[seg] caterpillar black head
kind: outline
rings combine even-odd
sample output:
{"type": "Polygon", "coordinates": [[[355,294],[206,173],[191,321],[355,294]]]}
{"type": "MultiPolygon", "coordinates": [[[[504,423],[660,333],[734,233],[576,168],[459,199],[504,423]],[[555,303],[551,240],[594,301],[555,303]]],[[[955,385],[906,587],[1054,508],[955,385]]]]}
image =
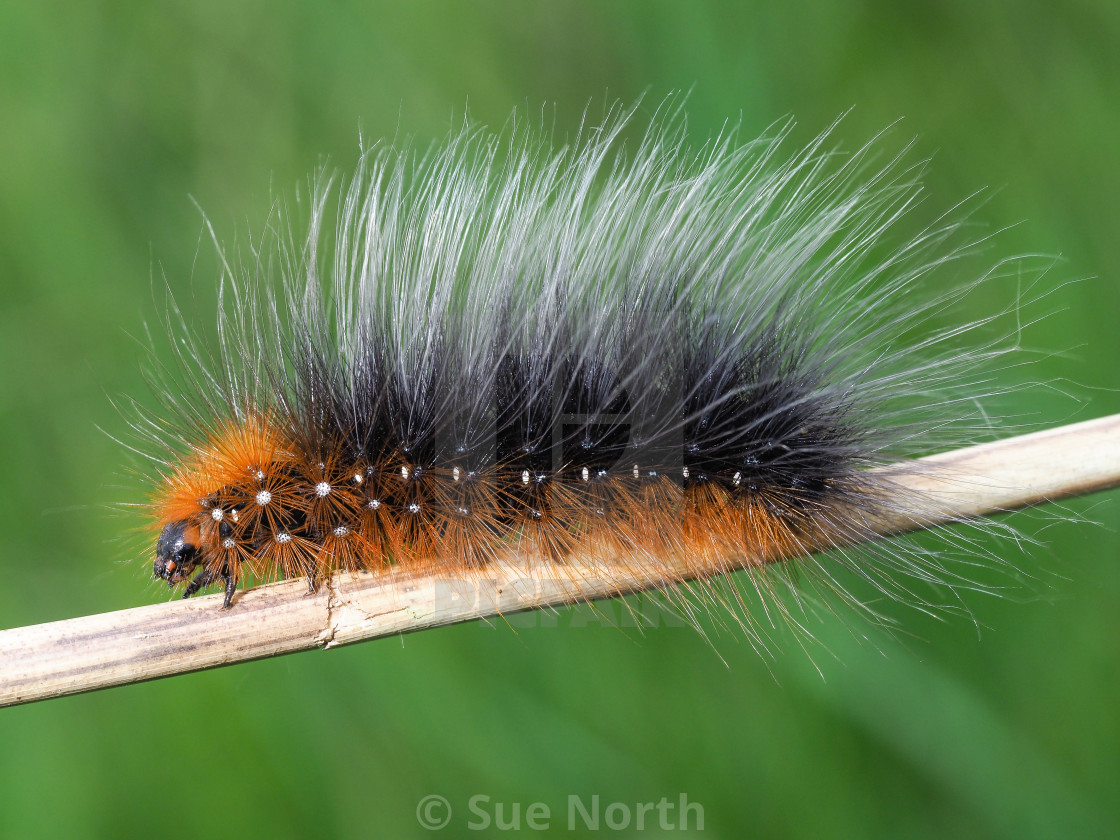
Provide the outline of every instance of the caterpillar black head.
{"type": "Polygon", "coordinates": [[[206,562],[202,544],[202,533],[198,523],[182,519],[169,522],[163,528],[157,541],[153,572],[154,576],[166,580],[170,588],[190,580],[183,593],[183,598],[187,598],[214,582],[221,580],[225,586],[224,609],[231,605],[236,586],[234,576],[223,558],[211,563],[206,562]],[[201,565],[201,570],[192,579],[190,574],[201,565]]]}
{"type": "Polygon", "coordinates": [[[198,554],[199,531],[197,526],[184,520],[166,524],[161,532],[157,542],[154,566],[154,576],[166,580],[171,588],[189,578],[190,574],[199,563],[198,554]]]}

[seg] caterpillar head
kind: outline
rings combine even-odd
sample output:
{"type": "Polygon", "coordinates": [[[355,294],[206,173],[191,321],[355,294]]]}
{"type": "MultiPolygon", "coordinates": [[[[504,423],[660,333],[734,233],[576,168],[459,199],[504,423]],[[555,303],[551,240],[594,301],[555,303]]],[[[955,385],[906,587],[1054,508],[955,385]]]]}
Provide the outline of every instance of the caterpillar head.
{"type": "Polygon", "coordinates": [[[154,566],[154,576],[167,580],[169,586],[174,586],[189,578],[190,574],[199,563],[199,554],[198,545],[200,536],[198,527],[185,520],[168,523],[162,530],[157,542],[154,566]]]}

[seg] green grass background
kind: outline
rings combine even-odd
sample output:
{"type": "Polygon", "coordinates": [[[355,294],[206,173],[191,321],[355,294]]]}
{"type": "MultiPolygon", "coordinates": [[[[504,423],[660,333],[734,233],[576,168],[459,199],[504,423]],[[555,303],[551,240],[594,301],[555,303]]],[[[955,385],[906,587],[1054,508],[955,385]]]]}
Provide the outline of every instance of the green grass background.
{"type": "MultiPolygon", "coordinates": [[[[156,406],[139,375],[143,324],[154,322],[165,283],[205,321],[215,280],[194,197],[227,243],[259,227],[274,196],[289,194],[325,156],[345,170],[357,159],[358,136],[439,138],[467,104],[475,120],[498,126],[515,106],[557,102],[557,130],[573,129],[586,104],[689,89],[690,131],[700,140],[740,115],[748,137],[793,114],[803,141],[854,105],[839,134],[852,146],[903,116],[896,137],[917,136],[919,153],[933,155],[929,205],[944,208],[984,186],[993,189],[978,218],[995,227],[1020,223],[1000,236],[992,256],[1035,250],[1064,257],[1046,277],[1048,318],[1028,334],[1043,356],[1029,375],[1062,382],[1078,399],[1035,388],[1012,408],[1045,425],[1120,411],[1117,271],[1120,266],[1120,6],[1112,2],[831,2],[774,4],[656,2],[8,3],[0,7],[0,628],[146,604],[167,596],[147,581],[149,562],[124,536],[141,521],[111,512],[108,502],[142,498],[114,436],[126,428],[108,397],[127,393],[156,406]]],[[[567,832],[568,795],[633,804],[684,795],[704,808],[704,837],[1091,837],[1120,833],[1120,577],[1117,497],[1101,496],[1010,520],[1045,546],[997,548],[1043,583],[1005,598],[967,597],[973,615],[939,622],[888,605],[907,631],[896,638],[826,617],[812,626],[820,644],[763,659],[732,632],[710,644],[690,629],[618,630],[581,611],[492,627],[475,623],[0,711],[0,835],[7,837],[429,837],[414,815],[423,795],[443,794],[455,810],[444,836],[469,836],[467,800],[548,805],[554,835],[567,832]]]]}

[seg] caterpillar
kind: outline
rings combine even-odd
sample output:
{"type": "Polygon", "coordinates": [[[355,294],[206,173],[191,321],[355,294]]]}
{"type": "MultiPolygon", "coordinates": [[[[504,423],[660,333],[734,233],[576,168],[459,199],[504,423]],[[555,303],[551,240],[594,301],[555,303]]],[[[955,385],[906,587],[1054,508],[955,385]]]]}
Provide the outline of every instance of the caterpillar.
{"type": "Polygon", "coordinates": [[[337,571],[469,573],[506,558],[590,565],[606,577],[637,568],[659,571],[666,585],[746,568],[760,587],[772,558],[799,555],[831,583],[827,562],[845,564],[888,595],[904,598],[915,582],[967,586],[934,554],[893,549],[812,561],[811,548],[848,543],[869,533],[877,512],[910,504],[874,467],[973,438],[989,421],[976,395],[990,389],[992,363],[1008,350],[1000,341],[970,341],[979,325],[945,323],[944,318],[987,274],[935,294],[922,288],[928,277],[975,248],[962,207],[905,234],[922,194],[923,163],[908,163],[908,148],[884,157],[878,137],[848,154],[833,147],[834,125],[804,147],[788,153],[790,123],[747,142],[731,127],[703,145],[690,144],[682,117],[671,109],[637,128],[637,108],[617,108],[564,143],[516,119],[499,132],[465,126],[425,152],[384,144],[364,148],[355,174],[339,187],[325,170],[313,181],[304,233],[277,208],[267,235],[245,259],[223,263],[216,344],[191,336],[177,305],[169,306],[168,331],[177,336],[178,368],[154,371],[165,400],[163,413],[140,412],[133,424],[153,452],[154,575],[187,596],[221,584],[227,609],[244,581],[305,577],[311,589],[337,571]]]}

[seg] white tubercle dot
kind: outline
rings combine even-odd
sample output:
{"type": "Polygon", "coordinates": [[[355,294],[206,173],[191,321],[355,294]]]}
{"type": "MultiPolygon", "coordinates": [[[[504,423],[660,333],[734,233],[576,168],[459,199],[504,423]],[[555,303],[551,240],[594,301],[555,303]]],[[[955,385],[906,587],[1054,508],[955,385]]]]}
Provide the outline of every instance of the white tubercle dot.
{"type": "Polygon", "coordinates": [[[332,489],[330,484],[324,481],[317,484],[316,483],[315,490],[316,495],[321,498],[325,497],[331,493],[332,489]]]}
{"type": "Polygon", "coordinates": [[[528,470],[523,470],[521,476],[521,480],[523,484],[529,484],[530,474],[528,470]]]}
{"type": "Polygon", "coordinates": [[[285,544],[291,542],[292,538],[290,534],[286,532],[280,532],[275,536],[275,541],[280,544],[285,544]]]}
{"type": "Polygon", "coordinates": [[[337,537],[344,537],[350,534],[350,530],[347,526],[339,526],[333,529],[332,534],[337,537]]]}
{"type": "Polygon", "coordinates": [[[227,550],[235,548],[236,544],[235,540],[231,538],[227,538],[222,541],[222,547],[227,550]]]}
{"type": "Polygon", "coordinates": [[[263,471],[258,470],[254,474],[257,481],[264,481],[266,476],[263,471]]]}
{"type": "Polygon", "coordinates": [[[373,510],[377,510],[381,506],[381,502],[376,499],[372,499],[367,504],[367,508],[373,510]]]}
{"type": "Polygon", "coordinates": [[[211,517],[216,521],[222,521],[224,517],[224,511],[220,508],[215,508],[211,510],[211,517]]]}
{"type": "Polygon", "coordinates": [[[421,506],[417,503],[411,503],[408,507],[409,512],[415,514],[420,512],[421,506]]]}
{"type": "Polygon", "coordinates": [[[272,500],[272,494],[266,490],[261,490],[256,494],[255,499],[257,506],[267,506],[272,500]]]}

